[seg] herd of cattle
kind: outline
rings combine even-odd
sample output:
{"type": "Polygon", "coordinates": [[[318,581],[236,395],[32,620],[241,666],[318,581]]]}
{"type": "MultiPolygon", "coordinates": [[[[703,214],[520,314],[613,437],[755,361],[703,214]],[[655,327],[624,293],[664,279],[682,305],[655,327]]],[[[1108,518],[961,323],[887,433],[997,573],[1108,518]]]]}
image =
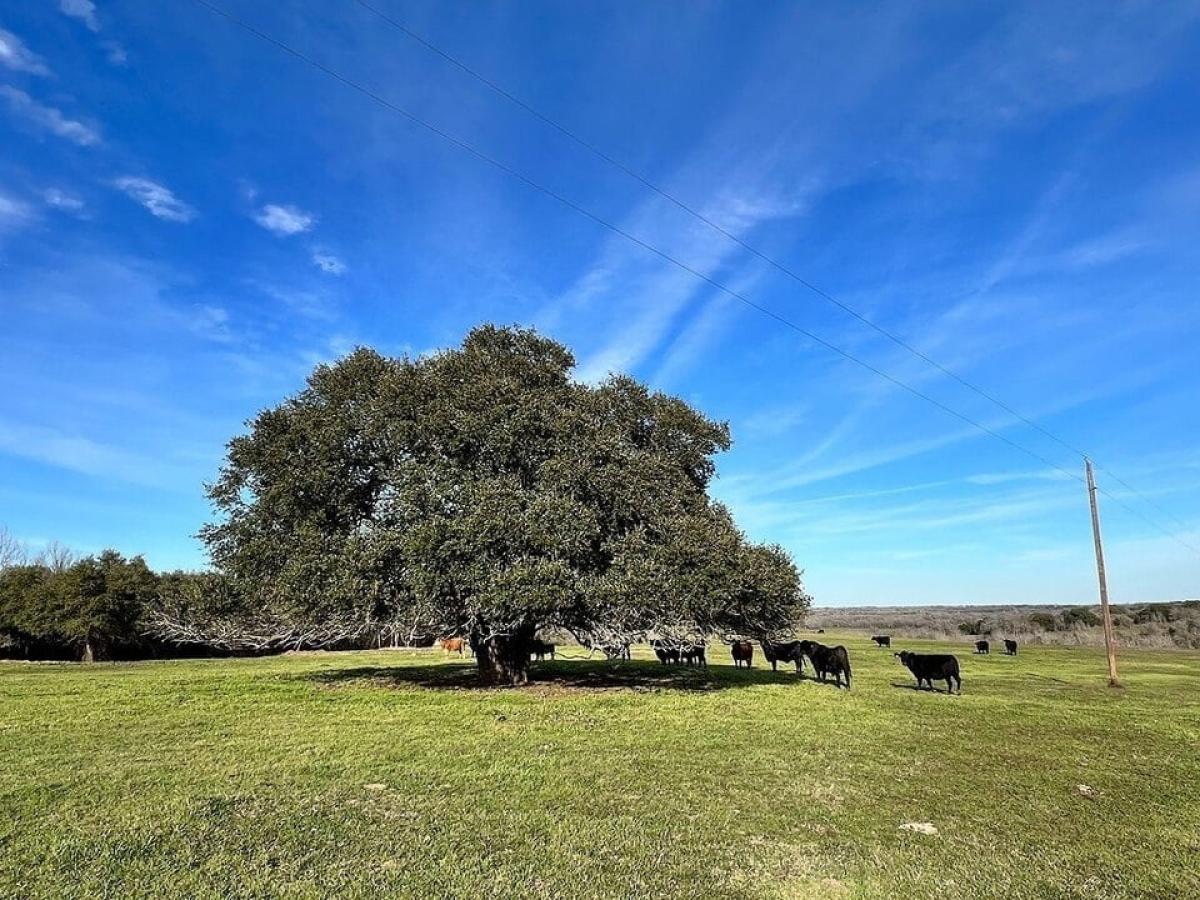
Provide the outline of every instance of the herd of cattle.
{"type": "MultiPolygon", "coordinates": [[[[831,647],[812,640],[774,641],[764,640],[759,643],[764,657],[776,672],[780,663],[793,663],[798,674],[804,674],[804,660],[808,660],[818,680],[824,684],[831,677],[836,686],[850,689],[852,674],[848,651],[843,644],[831,647]]],[[[918,690],[927,685],[932,691],[934,681],[945,681],[947,692],[962,691],[962,681],[958,659],[953,654],[925,654],[903,650],[893,655],[916,677],[918,690]]],[[[656,639],[649,641],[652,649],[662,665],[692,665],[707,666],[707,649],[704,643],[679,643],[656,639]]],[[[730,648],[735,667],[752,667],[755,645],[747,640],[730,641],[730,648]]],[[[531,660],[556,659],[556,645],[536,638],[530,646],[531,660]]],[[[462,654],[468,643],[463,637],[439,638],[434,644],[447,653],[462,654]]],[[[874,634],[870,639],[881,649],[891,647],[891,636],[874,634]]],[[[975,641],[975,653],[990,654],[990,641],[982,639],[975,641]]],[[[1018,648],[1016,640],[1003,639],[1005,654],[1015,656],[1018,648]]],[[[630,659],[628,644],[609,656],[616,658],[630,659]]]]}

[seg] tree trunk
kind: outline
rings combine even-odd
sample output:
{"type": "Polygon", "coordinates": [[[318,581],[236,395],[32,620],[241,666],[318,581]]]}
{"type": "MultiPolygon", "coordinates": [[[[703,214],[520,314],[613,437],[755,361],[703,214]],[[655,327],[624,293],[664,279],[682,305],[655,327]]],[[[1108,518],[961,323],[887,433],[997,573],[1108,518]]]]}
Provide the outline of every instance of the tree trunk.
{"type": "Polygon", "coordinates": [[[92,631],[85,640],[81,655],[81,661],[89,663],[107,660],[109,656],[107,644],[103,637],[92,631]]]}
{"type": "Polygon", "coordinates": [[[530,644],[537,629],[528,627],[517,630],[511,635],[496,636],[486,640],[472,640],[481,679],[487,684],[502,686],[518,686],[528,683],[530,663],[530,644]]]}

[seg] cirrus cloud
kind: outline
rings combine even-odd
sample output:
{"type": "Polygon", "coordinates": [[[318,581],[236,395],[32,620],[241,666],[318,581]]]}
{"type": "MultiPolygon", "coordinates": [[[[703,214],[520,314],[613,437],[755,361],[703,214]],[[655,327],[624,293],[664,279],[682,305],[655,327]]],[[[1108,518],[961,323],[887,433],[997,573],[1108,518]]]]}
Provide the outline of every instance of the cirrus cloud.
{"type": "Polygon", "coordinates": [[[96,6],[93,0],[60,0],[60,10],[63,14],[81,21],[89,30],[97,33],[100,29],[100,25],[96,12],[96,6]]]}
{"type": "Polygon", "coordinates": [[[68,118],[60,110],[40,103],[25,92],[4,84],[0,89],[0,97],[4,98],[15,115],[19,116],[38,127],[81,146],[90,146],[100,143],[101,138],[98,129],[79,121],[68,118]]]}
{"type": "Polygon", "coordinates": [[[0,27],[0,63],[16,71],[45,76],[50,74],[50,70],[40,56],[28,49],[16,35],[0,27]]]}
{"type": "Polygon", "coordinates": [[[197,215],[194,209],[176,197],[170,189],[149,179],[135,176],[125,176],[112,181],[113,186],[143,206],[153,215],[164,220],[183,223],[191,221],[197,215]]]}
{"type": "Polygon", "coordinates": [[[59,188],[52,187],[46,189],[42,195],[44,202],[52,208],[72,213],[79,214],[83,212],[85,205],[83,200],[76,195],[59,188]]]}

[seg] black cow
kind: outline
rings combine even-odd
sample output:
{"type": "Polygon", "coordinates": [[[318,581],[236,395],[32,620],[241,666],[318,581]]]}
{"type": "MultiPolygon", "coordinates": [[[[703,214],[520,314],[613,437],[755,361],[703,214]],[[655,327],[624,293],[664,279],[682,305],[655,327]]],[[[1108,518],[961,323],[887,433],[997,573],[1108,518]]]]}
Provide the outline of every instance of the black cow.
{"type": "Polygon", "coordinates": [[[988,640],[979,640],[975,642],[975,652],[979,654],[990,654],[990,645],[988,640]]]}
{"type": "Polygon", "coordinates": [[[754,649],[751,641],[733,641],[730,646],[731,654],[736,668],[744,665],[748,668],[752,666],[754,649]]]}
{"type": "Polygon", "coordinates": [[[777,671],[777,663],[794,662],[798,673],[803,673],[803,654],[800,641],[778,642],[763,640],[761,644],[764,656],[771,665],[773,671],[777,671]]]}
{"type": "Polygon", "coordinates": [[[679,664],[681,655],[679,648],[668,644],[662,640],[654,639],[650,642],[655,654],[662,664],[679,664]]]}
{"type": "Polygon", "coordinates": [[[803,653],[808,657],[819,680],[824,683],[829,675],[834,676],[836,685],[840,688],[842,676],[845,676],[847,689],[851,688],[851,669],[847,649],[843,646],[829,647],[814,641],[803,641],[801,644],[803,653]]]}
{"type": "Polygon", "coordinates": [[[961,695],[962,685],[958,661],[955,656],[947,654],[919,654],[906,651],[902,651],[896,655],[917,679],[919,690],[924,682],[928,682],[930,690],[933,690],[932,680],[944,680],[947,684],[947,693],[953,692],[953,682],[957,682],[957,690],[961,695]]]}
{"type": "Polygon", "coordinates": [[[874,635],[871,639],[879,648],[888,647],[890,648],[890,635],[874,635]]]}
{"type": "Polygon", "coordinates": [[[706,648],[704,643],[698,644],[685,644],[681,647],[679,652],[681,661],[688,665],[697,665],[706,666],[706,648]]]}
{"type": "Polygon", "coordinates": [[[1009,639],[1004,639],[1005,654],[1010,655],[1017,655],[1018,646],[1017,641],[1009,639]]]}
{"type": "Polygon", "coordinates": [[[554,643],[546,642],[535,638],[530,645],[530,652],[532,657],[540,661],[549,656],[552,660],[555,658],[556,646],[554,643]]]}

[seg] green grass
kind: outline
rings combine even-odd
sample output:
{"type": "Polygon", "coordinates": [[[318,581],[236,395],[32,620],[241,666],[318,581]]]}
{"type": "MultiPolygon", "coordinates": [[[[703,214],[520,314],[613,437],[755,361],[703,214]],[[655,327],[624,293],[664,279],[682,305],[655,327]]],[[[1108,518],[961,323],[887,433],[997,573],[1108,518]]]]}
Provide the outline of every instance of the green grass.
{"type": "Polygon", "coordinates": [[[1016,658],[976,657],[959,648],[966,689],[962,697],[911,691],[912,678],[888,652],[869,647],[864,635],[829,635],[849,645],[856,674],[852,693],[767,670],[735,671],[722,647],[708,671],[667,671],[645,659],[619,665],[564,660],[538,668],[539,682],[520,690],[476,690],[465,665],[428,650],[90,666],[0,663],[0,895],[15,897],[638,896],[1200,897],[1200,654],[1130,650],[1122,656],[1123,690],[1106,688],[1102,653],[1087,649],[1031,648],[1016,658]],[[933,822],[936,837],[900,830],[904,822],[933,822]]]}

